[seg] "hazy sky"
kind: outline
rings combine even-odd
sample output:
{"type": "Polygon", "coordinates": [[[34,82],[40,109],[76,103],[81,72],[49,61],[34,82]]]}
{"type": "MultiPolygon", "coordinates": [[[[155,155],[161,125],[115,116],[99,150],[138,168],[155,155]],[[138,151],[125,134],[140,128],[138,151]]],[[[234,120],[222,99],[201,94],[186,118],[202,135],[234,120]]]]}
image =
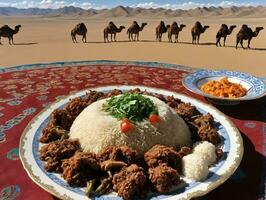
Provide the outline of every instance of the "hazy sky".
{"type": "Polygon", "coordinates": [[[251,1],[245,0],[230,0],[226,1],[220,0],[193,0],[189,1],[183,0],[154,0],[150,1],[144,0],[122,0],[124,1],[118,0],[0,0],[0,7],[7,6],[17,7],[22,8],[36,7],[43,8],[58,8],[66,6],[75,6],[85,8],[95,8],[114,7],[118,5],[131,6],[147,8],[151,8],[161,7],[175,9],[181,8],[182,9],[187,9],[191,8],[207,6],[207,7],[212,6],[218,6],[227,7],[235,5],[237,6],[262,5],[266,5],[266,0],[255,0],[251,1]]]}

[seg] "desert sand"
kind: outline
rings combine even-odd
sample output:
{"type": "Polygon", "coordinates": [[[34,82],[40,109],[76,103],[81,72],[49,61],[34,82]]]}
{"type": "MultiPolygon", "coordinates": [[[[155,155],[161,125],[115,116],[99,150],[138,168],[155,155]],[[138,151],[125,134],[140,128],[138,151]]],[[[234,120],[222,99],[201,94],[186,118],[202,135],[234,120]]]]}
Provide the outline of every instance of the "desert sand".
{"type": "Polygon", "coordinates": [[[0,66],[2,67],[26,64],[63,61],[97,60],[101,59],[108,60],[137,61],[153,61],[176,64],[198,68],[211,69],[221,69],[236,70],[249,73],[257,76],[266,77],[266,19],[264,18],[204,18],[173,18],[169,19],[127,18],[110,18],[102,19],[82,17],[0,17],[0,25],[8,24],[13,28],[17,23],[22,25],[21,31],[14,37],[15,46],[9,46],[7,38],[2,38],[3,45],[0,45],[0,66]],[[103,30],[110,20],[114,21],[117,26],[122,25],[129,27],[134,19],[140,23],[143,22],[149,23],[140,34],[140,42],[128,42],[125,29],[117,35],[118,42],[110,43],[103,43],[103,30]],[[167,43],[167,34],[163,34],[163,43],[155,42],[155,28],[158,24],[160,20],[164,20],[168,25],[174,21],[188,25],[179,35],[179,43],[167,43]],[[258,37],[253,39],[251,43],[252,50],[235,49],[236,34],[243,23],[250,25],[253,29],[257,26],[264,26],[265,30],[261,31],[258,37]],[[216,47],[214,43],[217,31],[222,23],[230,25],[235,24],[237,27],[227,40],[227,47],[216,47]],[[203,45],[192,45],[190,31],[196,20],[201,21],[203,25],[210,25],[210,28],[201,37],[200,41],[203,45]],[[85,44],[81,42],[81,37],[77,36],[78,43],[73,45],[70,35],[70,31],[75,25],[81,21],[85,23],[88,29],[87,40],[85,44]]]}

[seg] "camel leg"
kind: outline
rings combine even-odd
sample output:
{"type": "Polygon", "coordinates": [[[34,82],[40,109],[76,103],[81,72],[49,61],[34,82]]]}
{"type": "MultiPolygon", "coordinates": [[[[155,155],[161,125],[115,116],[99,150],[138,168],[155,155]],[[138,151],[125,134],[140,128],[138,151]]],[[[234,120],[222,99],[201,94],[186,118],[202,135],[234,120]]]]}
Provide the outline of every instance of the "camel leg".
{"type": "Polygon", "coordinates": [[[132,32],[131,37],[132,41],[134,41],[133,34],[132,32]]]}
{"type": "Polygon", "coordinates": [[[200,36],[199,34],[197,37],[197,44],[199,44],[200,36]]]}
{"type": "Polygon", "coordinates": [[[85,43],[86,43],[86,35],[83,35],[82,41],[85,43]]]}
{"type": "Polygon", "coordinates": [[[9,45],[11,45],[11,37],[7,38],[9,39],[9,45]]]}
{"type": "Polygon", "coordinates": [[[192,32],[192,44],[194,44],[195,38],[195,36],[192,32]]]}
{"type": "Polygon", "coordinates": [[[111,42],[113,42],[113,34],[111,32],[111,42]]]}
{"type": "Polygon", "coordinates": [[[227,37],[225,35],[224,39],[224,43],[223,45],[225,48],[226,39],[227,37]]]}
{"type": "Polygon", "coordinates": [[[114,40],[116,43],[116,33],[114,33],[114,40]]]}
{"type": "Polygon", "coordinates": [[[244,49],[243,43],[243,39],[241,39],[240,43],[242,48],[244,49]]]}
{"type": "Polygon", "coordinates": [[[77,43],[76,36],[74,34],[72,37],[73,42],[76,43],[77,43]]]}
{"type": "Polygon", "coordinates": [[[177,43],[177,40],[178,36],[179,35],[175,34],[175,43],[177,43]]]}
{"type": "Polygon", "coordinates": [[[216,40],[216,45],[217,47],[220,41],[220,37],[217,37],[216,40]]]}
{"type": "Polygon", "coordinates": [[[14,45],[13,37],[12,35],[11,40],[12,44],[14,45]]]}
{"type": "Polygon", "coordinates": [[[139,41],[139,33],[137,33],[137,41],[139,41]]]}
{"type": "Polygon", "coordinates": [[[249,39],[248,40],[248,44],[247,48],[251,48],[250,47],[251,38],[249,39]]]}

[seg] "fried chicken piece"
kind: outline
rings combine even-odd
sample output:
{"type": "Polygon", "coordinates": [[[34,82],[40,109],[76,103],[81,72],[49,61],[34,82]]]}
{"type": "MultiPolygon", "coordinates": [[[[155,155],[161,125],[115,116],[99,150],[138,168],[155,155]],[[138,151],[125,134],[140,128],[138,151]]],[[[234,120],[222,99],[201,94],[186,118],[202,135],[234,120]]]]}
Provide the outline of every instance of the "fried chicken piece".
{"type": "Polygon", "coordinates": [[[180,103],[175,109],[176,113],[180,115],[181,117],[185,119],[187,118],[191,118],[191,117],[196,115],[199,114],[200,114],[196,108],[197,107],[193,106],[189,103],[180,103]]]}
{"type": "Polygon", "coordinates": [[[212,126],[203,126],[198,129],[199,138],[200,137],[202,141],[206,141],[210,142],[215,145],[220,143],[220,138],[218,133],[216,129],[211,127],[212,126]]]}
{"type": "Polygon", "coordinates": [[[106,97],[106,95],[102,92],[93,91],[89,91],[89,93],[87,93],[84,99],[84,103],[85,102],[87,106],[94,102],[96,102],[96,101],[106,97]]]}
{"type": "Polygon", "coordinates": [[[78,97],[77,98],[71,99],[69,103],[66,105],[65,110],[67,110],[70,115],[75,118],[87,107],[87,104],[86,103],[82,98],[78,97]]]}
{"type": "Polygon", "coordinates": [[[181,147],[181,148],[178,152],[178,153],[181,157],[182,158],[187,155],[191,153],[192,153],[192,149],[189,147],[183,146],[185,147],[181,147]]]}
{"type": "Polygon", "coordinates": [[[177,98],[175,98],[172,96],[167,96],[167,97],[166,101],[168,105],[174,109],[178,107],[178,106],[181,102],[181,100],[177,98]]]}
{"type": "Polygon", "coordinates": [[[84,187],[85,186],[87,181],[96,178],[100,170],[100,166],[97,158],[95,154],[82,152],[77,151],[73,156],[68,159],[64,160],[62,164],[62,171],[63,169],[62,177],[71,185],[84,187]]]}
{"type": "Polygon", "coordinates": [[[139,153],[135,150],[132,149],[127,146],[126,146],[120,145],[122,146],[109,146],[102,150],[98,155],[100,161],[102,162],[108,160],[122,161],[123,162],[127,164],[139,163],[138,162],[140,157],[139,153]]]}
{"type": "Polygon", "coordinates": [[[40,138],[39,139],[40,142],[43,143],[48,143],[62,138],[67,139],[68,137],[68,131],[65,130],[59,127],[55,127],[52,123],[50,123],[42,130],[42,134],[40,138]]]}
{"type": "Polygon", "coordinates": [[[180,154],[172,147],[168,147],[163,145],[156,145],[154,146],[144,154],[144,159],[147,164],[150,168],[153,168],[158,166],[163,163],[164,163],[171,167],[180,171],[181,170],[181,166],[182,158],[180,154]]]}
{"type": "Polygon", "coordinates": [[[40,149],[40,159],[43,161],[48,161],[45,165],[45,169],[50,172],[61,172],[62,170],[61,166],[63,158],[64,159],[65,159],[69,158],[74,155],[75,152],[80,149],[80,145],[79,141],[67,139],[68,140],[59,140],[51,142],[47,144],[40,149]]]}
{"type": "Polygon", "coordinates": [[[127,167],[125,167],[118,173],[114,175],[112,182],[114,186],[113,189],[117,192],[119,196],[126,200],[130,199],[134,196],[136,195],[140,195],[146,183],[147,179],[144,169],[134,164],[131,165],[127,167]]]}
{"type": "Polygon", "coordinates": [[[63,109],[57,109],[53,111],[51,115],[51,118],[49,123],[53,124],[53,126],[55,126],[62,127],[60,128],[67,130],[68,132],[75,118],[72,117],[67,110],[63,109]]]}
{"type": "Polygon", "coordinates": [[[107,96],[105,97],[111,97],[116,96],[124,93],[120,90],[116,89],[112,90],[111,92],[107,93],[107,96]]]}
{"type": "Polygon", "coordinates": [[[212,115],[208,113],[209,114],[198,116],[192,123],[197,129],[197,133],[200,139],[204,141],[208,141],[214,144],[215,145],[219,143],[220,143],[220,138],[218,133],[216,129],[213,124],[214,122],[213,116],[212,115]]]}
{"type": "Polygon", "coordinates": [[[161,193],[169,192],[173,186],[175,186],[179,184],[180,182],[180,177],[177,171],[174,169],[166,165],[168,164],[164,163],[163,163],[154,168],[149,168],[149,178],[152,183],[157,191],[161,193]]]}
{"type": "Polygon", "coordinates": [[[141,94],[143,92],[138,88],[133,88],[135,89],[131,89],[127,92],[130,93],[134,93],[141,94]]]}
{"type": "Polygon", "coordinates": [[[214,119],[212,115],[208,113],[206,115],[202,115],[196,116],[196,120],[195,118],[194,122],[197,128],[199,128],[203,126],[212,125],[212,124],[214,121],[214,119]]]}

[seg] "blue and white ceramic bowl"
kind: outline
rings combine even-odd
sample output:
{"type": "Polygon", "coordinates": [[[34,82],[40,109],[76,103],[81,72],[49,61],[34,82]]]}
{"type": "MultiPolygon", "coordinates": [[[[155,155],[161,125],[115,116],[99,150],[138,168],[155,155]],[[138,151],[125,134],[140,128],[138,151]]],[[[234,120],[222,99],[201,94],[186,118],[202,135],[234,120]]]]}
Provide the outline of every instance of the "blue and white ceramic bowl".
{"type": "MultiPolygon", "coordinates": [[[[192,181],[184,178],[184,183],[175,188],[170,192],[166,194],[151,194],[145,199],[156,200],[169,200],[190,199],[195,197],[204,195],[217,187],[226,181],[234,172],[240,164],[243,154],[243,145],[241,136],[238,130],[230,120],[222,113],[213,107],[190,97],[184,95],[161,89],[138,86],[106,86],[108,87],[91,88],[89,89],[105,92],[115,89],[119,89],[123,91],[127,91],[137,87],[152,93],[158,93],[167,96],[172,95],[176,98],[180,99],[184,102],[189,102],[197,108],[202,114],[210,113],[214,118],[216,126],[222,141],[221,147],[224,153],[224,154],[221,160],[213,166],[210,169],[209,175],[205,181],[201,182],[192,181]]],[[[90,199],[84,195],[84,188],[72,187],[68,185],[64,179],[59,174],[47,172],[44,168],[42,161],[40,160],[38,151],[42,145],[38,140],[41,134],[42,129],[45,127],[53,110],[61,107],[68,103],[70,98],[73,99],[73,98],[85,95],[86,91],[85,90],[58,100],[46,108],[30,122],[24,131],[21,137],[19,150],[20,158],[25,169],[32,180],[41,187],[52,194],[63,200],[79,200],[90,199]]],[[[98,200],[123,200],[115,193],[104,195],[94,198],[98,200]]]]}
{"type": "Polygon", "coordinates": [[[183,84],[188,90],[206,97],[212,101],[213,103],[224,104],[235,104],[240,102],[241,101],[251,100],[256,99],[263,97],[266,93],[266,86],[264,82],[260,79],[251,75],[245,73],[233,71],[221,70],[200,70],[193,73],[187,75],[183,80],[183,84]],[[228,77],[228,80],[231,82],[240,84],[245,88],[247,89],[247,93],[245,96],[238,98],[226,98],[214,96],[206,93],[201,90],[201,86],[210,80],[216,80],[216,81],[221,79],[225,77],[228,77]]]}

